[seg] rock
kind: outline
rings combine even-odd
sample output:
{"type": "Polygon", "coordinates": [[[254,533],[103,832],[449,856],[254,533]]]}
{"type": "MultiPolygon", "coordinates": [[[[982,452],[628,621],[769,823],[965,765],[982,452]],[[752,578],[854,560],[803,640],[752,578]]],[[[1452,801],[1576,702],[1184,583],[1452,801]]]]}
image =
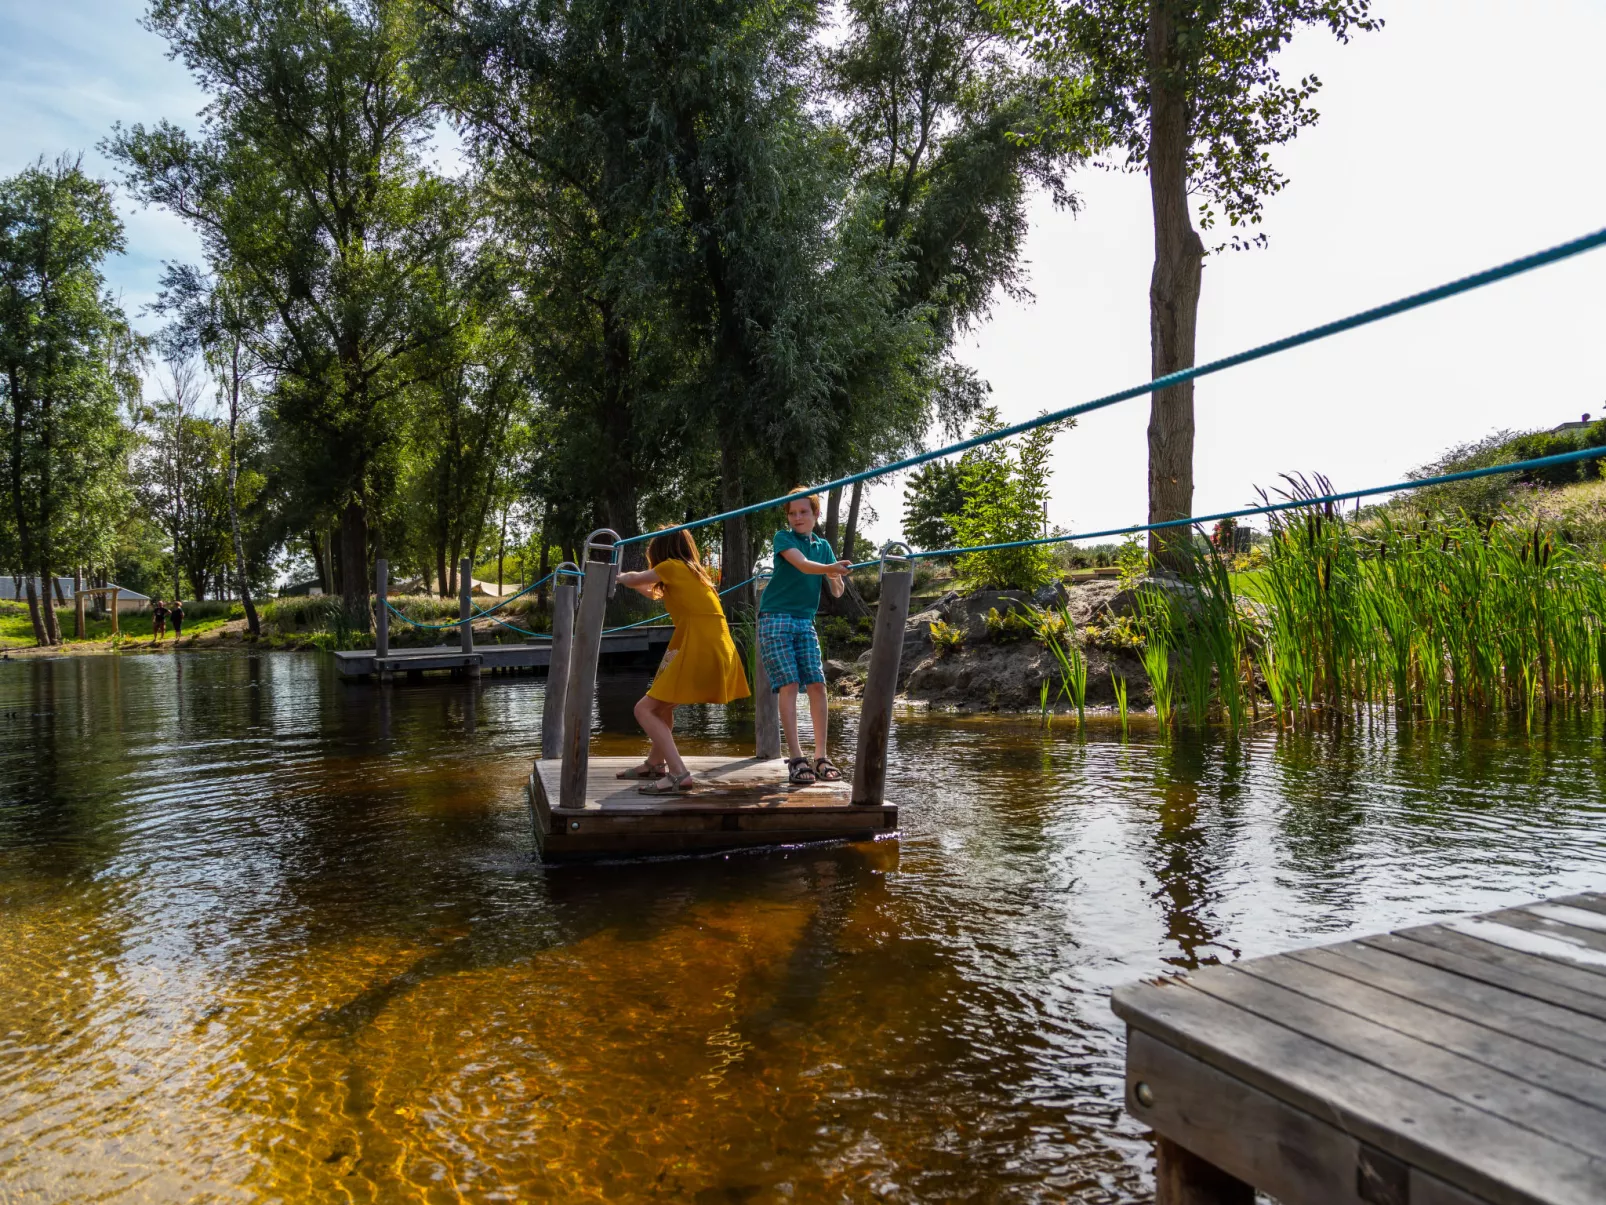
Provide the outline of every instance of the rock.
{"type": "Polygon", "coordinates": [[[1166,577],[1146,577],[1135,587],[1117,590],[1109,599],[1105,608],[1108,613],[1117,616],[1139,614],[1138,594],[1145,591],[1160,591],[1171,592],[1180,597],[1191,597],[1195,592],[1194,587],[1177,579],[1166,577]]]}
{"type": "Polygon", "coordinates": [[[990,610],[996,608],[1001,614],[1027,610],[1028,600],[1025,592],[1013,590],[981,591],[967,597],[957,598],[944,609],[948,623],[964,628],[966,645],[971,645],[987,640],[986,616],[990,610]]]}
{"type": "Polygon", "coordinates": [[[823,662],[823,670],[826,683],[834,686],[845,677],[857,677],[857,671],[854,666],[840,660],[828,659],[823,662]]]}

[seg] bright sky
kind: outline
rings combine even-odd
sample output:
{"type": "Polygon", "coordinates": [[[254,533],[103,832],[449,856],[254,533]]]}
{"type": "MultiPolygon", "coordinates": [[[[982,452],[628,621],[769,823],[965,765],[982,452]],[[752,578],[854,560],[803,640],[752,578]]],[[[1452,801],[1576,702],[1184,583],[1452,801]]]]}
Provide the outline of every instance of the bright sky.
{"type": "MultiPolygon", "coordinates": [[[[1268,250],[1223,255],[1206,262],[1198,358],[1211,359],[1606,226],[1606,157],[1598,153],[1606,90],[1597,49],[1606,42],[1606,7],[1593,0],[1377,0],[1388,27],[1341,47],[1320,30],[1305,34],[1284,56],[1287,76],[1313,71],[1322,79],[1321,123],[1275,154],[1291,184],[1267,205],[1268,250]]],[[[1498,429],[1544,427],[1606,409],[1606,376],[1596,363],[1606,327],[1606,249],[1380,325],[1201,381],[1197,387],[1196,514],[1253,504],[1255,485],[1274,485],[1281,471],[1325,472],[1341,488],[1388,483],[1445,448],[1498,429]]],[[[994,400],[1009,421],[1091,398],[1149,378],[1147,287],[1153,254],[1145,179],[1089,169],[1074,179],[1086,207],[1077,217],[1036,204],[1028,248],[1033,302],[1002,302],[961,353],[994,387],[994,400]]],[[[115,122],[189,121],[204,100],[158,39],[138,27],[139,0],[0,1],[0,172],[12,173],[39,156],[82,151],[93,171],[111,173],[93,148],[115,122]]],[[[1058,440],[1051,522],[1072,530],[1094,530],[1144,521],[1147,400],[1135,400],[1091,416],[1058,440]]],[[[132,317],[151,299],[162,260],[197,258],[195,240],[171,217],[125,204],[130,252],[109,267],[132,317]]],[[[897,534],[901,481],[871,490],[878,538],[897,534]]]]}

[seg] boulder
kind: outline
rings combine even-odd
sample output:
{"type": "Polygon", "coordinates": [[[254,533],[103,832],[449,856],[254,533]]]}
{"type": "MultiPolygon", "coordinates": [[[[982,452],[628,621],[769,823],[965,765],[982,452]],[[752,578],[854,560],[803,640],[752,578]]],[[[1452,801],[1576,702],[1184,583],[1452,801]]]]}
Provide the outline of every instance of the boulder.
{"type": "Polygon", "coordinates": [[[1195,593],[1194,587],[1178,579],[1167,577],[1145,577],[1134,587],[1116,590],[1109,598],[1105,605],[1107,613],[1114,616],[1135,615],[1139,613],[1138,595],[1145,591],[1162,591],[1174,593],[1180,598],[1191,598],[1195,593]]]}
{"type": "Polygon", "coordinates": [[[987,640],[986,616],[994,607],[1002,614],[1017,611],[1029,611],[1029,598],[1024,592],[1016,590],[993,591],[981,591],[963,598],[957,598],[944,609],[948,623],[964,628],[966,645],[972,645],[987,640]]]}
{"type": "Polygon", "coordinates": [[[843,677],[857,677],[858,671],[855,666],[840,660],[828,659],[823,662],[823,672],[827,685],[835,686],[843,677]]]}

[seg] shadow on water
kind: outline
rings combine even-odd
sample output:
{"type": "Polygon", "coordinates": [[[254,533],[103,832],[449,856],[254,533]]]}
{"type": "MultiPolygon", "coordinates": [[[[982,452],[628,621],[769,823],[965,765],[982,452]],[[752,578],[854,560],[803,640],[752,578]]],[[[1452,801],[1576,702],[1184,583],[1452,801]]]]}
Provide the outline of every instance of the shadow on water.
{"type": "MultiPolygon", "coordinates": [[[[1603,761],[1596,718],[1556,718],[1533,736],[1503,723],[1201,734],[1007,719],[900,716],[890,752],[889,794],[902,806],[898,840],[580,867],[541,866],[521,791],[540,728],[541,680],[437,681],[380,688],[342,684],[317,657],[177,654],[0,665],[0,925],[0,1195],[46,1200],[437,1199],[449,1184],[464,1196],[726,1200],[794,1198],[1140,1201],[1149,1190],[1146,1138],[1120,1110],[1122,1033],[1106,1007],[1109,987],[1135,978],[1590,886],[1606,881],[1603,761]]],[[[684,708],[678,724],[687,752],[736,752],[751,745],[751,709],[684,708]]],[[[639,754],[630,709],[647,679],[617,675],[599,683],[597,752],[639,754]]],[[[855,717],[839,714],[832,748],[852,751],[855,717]]]]}

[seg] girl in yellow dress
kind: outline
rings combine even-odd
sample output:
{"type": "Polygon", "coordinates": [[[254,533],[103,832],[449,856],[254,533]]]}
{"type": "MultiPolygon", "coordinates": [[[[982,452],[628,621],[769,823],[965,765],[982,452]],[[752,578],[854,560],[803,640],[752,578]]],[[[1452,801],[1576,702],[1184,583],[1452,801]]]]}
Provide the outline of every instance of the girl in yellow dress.
{"type": "Polygon", "coordinates": [[[621,773],[620,777],[656,779],[640,788],[644,794],[676,795],[693,789],[694,782],[671,736],[676,704],[724,703],[750,695],[745,673],[733,642],[716,592],[701,563],[697,547],[688,530],[653,537],[647,548],[648,570],[620,573],[619,583],[663,602],[674,622],[674,633],[650,689],[634,708],[635,716],[653,744],[644,764],[621,773]]]}

